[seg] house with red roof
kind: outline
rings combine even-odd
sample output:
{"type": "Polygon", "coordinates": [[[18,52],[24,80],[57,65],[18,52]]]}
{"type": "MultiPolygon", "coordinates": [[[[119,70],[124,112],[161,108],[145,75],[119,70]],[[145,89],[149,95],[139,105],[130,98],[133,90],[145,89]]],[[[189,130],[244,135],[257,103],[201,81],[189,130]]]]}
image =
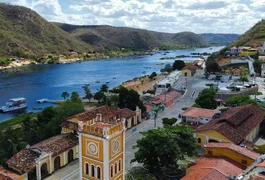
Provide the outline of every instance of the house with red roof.
{"type": "Polygon", "coordinates": [[[233,177],[238,175],[241,174],[245,167],[230,159],[223,157],[212,157],[204,156],[206,157],[202,157],[199,159],[192,165],[186,169],[186,176],[180,179],[182,180],[229,180],[230,177],[233,177]]]}
{"type": "Polygon", "coordinates": [[[195,136],[199,145],[203,146],[202,147],[210,142],[226,142],[233,143],[238,145],[245,142],[252,142],[258,136],[260,129],[260,124],[264,121],[265,113],[265,109],[261,107],[252,104],[250,105],[240,106],[231,108],[225,112],[220,117],[209,122],[197,128],[196,131],[195,136]]]}
{"type": "MultiPolygon", "coordinates": [[[[42,179],[57,170],[78,158],[77,155],[79,151],[78,142],[78,138],[74,134],[70,133],[71,134],[65,134],[54,136],[24,149],[23,149],[8,160],[6,163],[9,169],[16,173],[18,177],[14,176],[14,178],[18,180],[35,179],[42,179]]],[[[3,175],[8,176],[13,175],[13,173],[6,173],[3,175]]],[[[0,173],[1,175],[1,168],[0,173]]]]}
{"type": "Polygon", "coordinates": [[[187,109],[187,110],[180,114],[181,118],[182,118],[182,122],[187,123],[198,124],[204,124],[212,120],[212,119],[220,114],[220,111],[216,110],[207,109],[201,108],[191,107],[187,109]]]}

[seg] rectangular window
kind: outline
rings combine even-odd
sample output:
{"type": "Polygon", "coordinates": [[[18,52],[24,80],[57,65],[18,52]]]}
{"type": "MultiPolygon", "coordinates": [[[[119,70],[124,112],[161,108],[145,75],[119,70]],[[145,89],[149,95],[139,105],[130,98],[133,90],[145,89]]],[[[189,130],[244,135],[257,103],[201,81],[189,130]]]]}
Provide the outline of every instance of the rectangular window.
{"type": "Polygon", "coordinates": [[[212,155],[213,154],[212,151],[208,150],[208,155],[212,155]]]}
{"type": "Polygon", "coordinates": [[[246,165],[247,163],[247,161],[246,160],[242,160],[242,164],[246,165]]]}

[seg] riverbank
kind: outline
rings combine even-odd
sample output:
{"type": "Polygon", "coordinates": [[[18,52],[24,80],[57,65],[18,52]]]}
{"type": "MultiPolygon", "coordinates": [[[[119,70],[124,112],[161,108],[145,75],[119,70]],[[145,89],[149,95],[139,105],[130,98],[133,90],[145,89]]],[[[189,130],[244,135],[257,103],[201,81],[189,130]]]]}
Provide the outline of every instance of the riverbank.
{"type": "Polygon", "coordinates": [[[148,75],[144,76],[141,76],[127,81],[122,83],[122,87],[123,86],[129,89],[132,89],[138,92],[138,94],[142,95],[144,91],[153,90],[154,90],[154,85],[166,77],[166,75],[160,74],[155,77],[151,79],[150,79],[148,75]]]}

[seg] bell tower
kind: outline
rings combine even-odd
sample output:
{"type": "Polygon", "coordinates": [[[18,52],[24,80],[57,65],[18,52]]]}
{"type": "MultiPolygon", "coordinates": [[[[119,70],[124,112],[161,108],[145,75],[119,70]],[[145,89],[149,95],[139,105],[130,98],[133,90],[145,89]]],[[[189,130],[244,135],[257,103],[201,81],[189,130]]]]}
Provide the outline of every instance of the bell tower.
{"type": "Polygon", "coordinates": [[[85,180],[125,180],[125,155],[124,151],[125,147],[125,128],[124,121],[120,120],[121,119],[102,120],[101,115],[98,121],[97,118],[85,122],[79,121],[78,126],[79,145],[79,149],[80,179],[85,180]]]}

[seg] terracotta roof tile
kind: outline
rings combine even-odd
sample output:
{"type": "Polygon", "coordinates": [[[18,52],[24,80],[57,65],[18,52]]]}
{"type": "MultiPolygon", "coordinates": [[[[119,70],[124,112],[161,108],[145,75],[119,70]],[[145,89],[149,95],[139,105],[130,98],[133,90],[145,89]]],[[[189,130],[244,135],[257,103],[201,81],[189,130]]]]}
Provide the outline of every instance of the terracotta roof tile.
{"type": "Polygon", "coordinates": [[[12,180],[18,178],[20,175],[21,177],[21,175],[13,171],[4,169],[1,165],[0,167],[0,180],[12,180]]]}
{"type": "Polygon", "coordinates": [[[210,148],[226,148],[232,150],[236,152],[252,159],[255,160],[261,155],[257,153],[249,150],[245,148],[239,146],[232,143],[209,143],[205,145],[204,145],[207,149],[207,147],[210,148]]]}
{"type": "Polygon", "coordinates": [[[182,70],[187,70],[194,71],[195,72],[198,68],[198,66],[194,65],[189,65],[185,66],[182,70]]]}
{"type": "Polygon", "coordinates": [[[220,180],[228,180],[228,177],[232,176],[236,176],[240,174],[245,168],[245,167],[239,164],[234,161],[227,158],[206,157],[206,156],[196,160],[195,164],[188,168],[188,171],[192,171],[193,172],[189,173],[184,177],[180,180],[212,180],[220,178],[220,180]]]}
{"type": "Polygon", "coordinates": [[[220,118],[213,120],[196,129],[197,132],[209,130],[215,130],[217,131],[229,139],[236,144],[240,144],[245,138],[253,129],[254,128],[263,121],[265,114],[265,109],[255,105],[244,105],[246,106],[242,106],[231,108],[225,112],[224,112],[220,118]]]}
{"type": "Polygon", "coordinates": [[[189,108],[184,112],[180,114],[183,116],[186,116],[198,118],[203,117],[207,117],[212,118],[215,114],[221,112],[217,110],[214,110],[206,109],[202,108],[191,107],[189,108]]]}
{"type": "Polygon", "coordinates": [[[0,180],[13,180],[13,178],[11,178],[2,174],[0,174],[0,180]]]}
{"type": "Polygon", "coordinates": [[[262,162],[256,165],[256,167],[265,167],[265,161],[262,162]]]}
{"type": "Polygon", "coordinates": [[[117,112],[117,116],[123,118],[127,119],[135,116],[137,114],[135,112],[127,108],[122,108],[124,109],[118,109],[117,112]]]}
{"type": "Polygon", "coordinates": [[[8,167],[13,169],[21,173],[24,172],[28,172],[32,170],[35,166],[35,159],[39,157],[40,156],[42,152],[47,153],[52,153],[53,157],[77,145],[78,145],[78,139],[75,135],[71,134],[64,134],[62,135],[58,135],[45,140],[33,145],[30,148],[21,150],[21,151],[16,154],[11,158],[7,161],[8,167]]]}

